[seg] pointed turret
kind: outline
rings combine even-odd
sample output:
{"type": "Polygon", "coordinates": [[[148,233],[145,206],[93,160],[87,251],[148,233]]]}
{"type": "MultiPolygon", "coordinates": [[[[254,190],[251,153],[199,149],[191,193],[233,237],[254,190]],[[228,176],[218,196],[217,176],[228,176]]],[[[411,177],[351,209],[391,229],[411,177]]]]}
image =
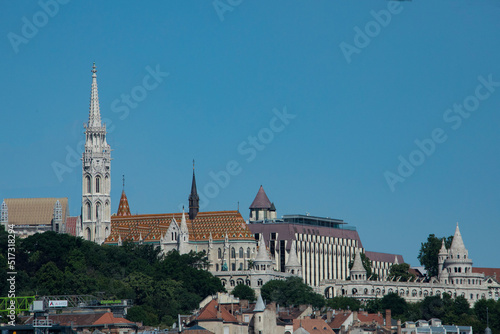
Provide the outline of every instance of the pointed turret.
{"type": "Polygon", "coordinates": [[[357,249],[354,261],[353,266],[350,271],[351,280],[366,280],[366,271],[364,267],[362,262],[360,249],[357,249]]]}
{"type": "Polygon", "coordinates": [[[187,225],[186,217],[185,215],[184,206],[183,208],[182,217],[180,225],[180,232],[183,233],[189,233],[187,225]]]}
{"type": "Polygon", "coordinates": [[[97,68],[94,61],[92,71],[92,81],[91,92],[90,103],[89,116],[88,127],[92,128],[93,127],[101,127],[100,107],[99,106],[98,90],[96,76],[97,68]]]}
{"type": "Polygon", "coordinates": [[[254,308],[253,312],[263,312],[265,309],[265,304],[261,295],[262,294],[259,294],[256,304],[254,308]]]}
{"type": "Polygon", "coordinates": [[[452,243],[450,249],[452,252],[457,253],[461,253],[465,251],[466,250],[464,245],[463,241],[459,228],[458,221],[456,227],[456,228],[452,243]]]}
{"type": "Polygon", "coordinates": [[[122,179],[123,185],[121,198],[120,199],[118,210],[116,216],[131,216],[130,210],[127,197],[125,193],[124,186],[125,188],[125,178],[123,174],[122,179]]]}
{"type": "Polygon", "coordinates": [[[131,214],[127,197],[124,190],[122,192],[118,209],[116,216],[131,216],[131,214]]]}
{"type": "Polygon", "coordinates": [[[257,254],[254,261],[254,269],[259,270],[271,270],[273,262],[268,253],[266,247],[263,235],[261,234],[259,241],[257,254]]]}
{"type": "Polygon", "coordinates": [[[285,266],[285,271],[292,274],[299,276],[301,276],[302,268],[302,267],[299,261],[296,253],[296,249],[295,242],[292,241],[292,242],[288,259],[285,266]]]}
{"type": "Polygon", "coordinates": [[[263,186],[261,185],[255,198],[249,208],[250,210],[250,221],[268,220],[276,219],[276,209],[274,203],[271,202],[263,188],[263,186]]]}
{"type": "Polygon", "coordinates": [[[193,221],[196,217],[199,211],[199,197],[197,193],[194,164],[194,159],[193,162],[193,174],[191,192],[189,196],[189,219],[193,221]]]}

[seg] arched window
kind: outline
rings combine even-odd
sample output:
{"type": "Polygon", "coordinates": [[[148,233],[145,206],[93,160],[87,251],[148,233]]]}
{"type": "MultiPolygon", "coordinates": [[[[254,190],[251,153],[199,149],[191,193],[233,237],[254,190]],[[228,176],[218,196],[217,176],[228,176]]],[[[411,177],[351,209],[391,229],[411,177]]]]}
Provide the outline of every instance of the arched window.
{"type": "Polygon", "coordinates": [[[262,279],[258,279],[258,283],[257,281],[258,286],[262,286],[263,284],[263,283],[262,279]]]}
{"type": "Polygon", "coordinates": [[[87,175],[85,179],[86,179],[86,191],[87,193],[91,193],[91,180],[90,176],[87,175]]]}
{"type": "Polygon", "coordinates": [[[86,206],[86,210],[87,220],[92,220],[92,209],[90,203],[87,203],[86,206]]]}
{"type": "Polygon", "coordinates": [[[234,258],[232,259],[236,258],[235,248],[233,246],[231,249],[231,258],[234,258]]]}
{"type": "Polygon", "coordinates": [[[91,231],[89,227],[87,227],[86,230],[86,239],[90,241],[91,239],[91,231]]]}
{"type": "Polygon", "coordinates": [[[96,206],[96,220],[100,219],[100,203],[97,203],[96,206]]]}
{"type": "Polygon", "coordinates": [[[239,258],[244,258],[244,252],[242,247],[240,247],[239,252],[239,258]]]}
{"type": "Polygon", "coordinates": [[[234,280],[230,280],[230,284],[231,286],[235,286],[235,281],[234,280]]]}
{"type": "Polygon", "coordinates": [[[95,180],[96,182],[96,193],[100,193],[100,178],[98,175],[95,180]]]}
{"type": "Polygon", "coordinates": [[[218,256],[218,259],[221,259],[222,257],[222,253],[221,248],[218,248],[218,254],[217,252],[218,256]]]}
{"type": "Polygon", "coordinates": [[[249,246],[247,249],[247,258],[250,258],[251,252],[249,246]]]}

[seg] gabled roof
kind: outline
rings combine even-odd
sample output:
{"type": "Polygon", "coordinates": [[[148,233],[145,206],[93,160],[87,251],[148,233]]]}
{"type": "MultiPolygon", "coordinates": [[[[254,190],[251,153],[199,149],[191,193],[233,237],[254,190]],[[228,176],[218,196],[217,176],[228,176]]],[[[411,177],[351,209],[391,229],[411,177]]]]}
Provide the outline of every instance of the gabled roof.
{"type": "Polygon", "coordinates": [[[330,326],[322,319],[293,319],[293,326],[294,332],[301,327],[311,334],[333,334],[334,332],[330,326]]]}
{"type": "Polygon", "coordinates": [[[200,310],[200,314],[196,318],[197,321],[210,320],[221,320],[227,322],[238,322],[236,318],[226,309],[224,307],[220,307],[217,300],[214,299],[208,303],[205,307],[200,310]],[[218,309],[220,312],[220,319],[218,316],[218,309]]]}
{"type": "Polygon", "coordinates": [[[380,325],[383,326],[384,324],[384,319],[382,315],[380,314],[376,314],[372,313],[368,314],[358,313],[358,320],[362,323],[371,323],[375,322],[380,325]]]}
{"type": "Polygon", "coordinates": [[[334,318],[329,324],[330,328],[335,329],[340,329],[343,324],[348,320],[352,313],[350,311],[348,312],[342,312],[336,313],[334,318]]]}
{"type": "Polygon", "coordinates": [[[263,185],[261,185],[257,194],[253,202],[252,203],[249,208],[252,209],[270,209],[274,206],[273,205],[267,196],[262,186],[263,185]]]}
{"type": "Polygon", "coordinates": [[[131,216],[131,214],[127,197],[126,196],[124,189],[121,196],[119,205],[116,216],[131,216]]]}
{"type": "Polygon", "coordinates": [[[109,312],[105,313],[98,319],[92,324],[95,325],[110,325],[131,324],[136,324],[124,318],[118,317],[119,318],[114,317],[113,313],[109,312]]]}
{"type": "Polygon", "coordinates": [[[8,220],[9,224],[22,225],[50,225],[53,218],[54,211],[54,207],[57,201],[59,201],[62,207],[62,218],[64,222],[69,213],[68,202],[68,198],[13,198],[4,200],[8,209],[8,220]]]}

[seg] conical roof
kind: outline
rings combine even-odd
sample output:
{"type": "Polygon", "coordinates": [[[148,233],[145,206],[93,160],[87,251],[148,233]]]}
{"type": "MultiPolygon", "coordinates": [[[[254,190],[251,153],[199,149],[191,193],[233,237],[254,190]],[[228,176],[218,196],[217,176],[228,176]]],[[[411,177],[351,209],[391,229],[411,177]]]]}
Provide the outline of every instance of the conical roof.
{"type": "Polygon", "coordinates": [[[362,263],[362,261],[359,249],[356,252],[356,253],[352,269],[351,268],[351,272],[358,272],[366,273],[366,271],[362,263]]]}
{"type": "Polygon", "coordinates": [[[272,262],[271,258],[270,258],[266,248],[264,239],[263,235],[261,235],[259,241],[259,245],[257,255],[254,261],[255,262],[272,262]]]}
{"type": "Polygon", "coordinates": [[[447,250],[445,244],[445,240],[443,237],[442,242],[442,243],[439,253],[441,255],[445,255],[447,254],[447,250]]]}
{"type": "Polygon", "coordinates": [[[257,194],[249,209],[269,209],[273,206],[271,202],[267,196],[262,186],[263,185],[261,185],[257,194]]]}
{"type": "Polygon", "coordinates": [[[101,127],[101,121],[99,104],[98,91],[96,76],[96,71],[97,73],[96,67],[94,62],[92,70],[92,79],[91,94],[90,101],[89,116],[88,127],[101,127]]]}
{"type": "Polygon", "coordinates": [[[265,304],[263,300],[261,295],[259,293],[256,304],[253,311],[256,312],[261,312],[265,310],[265,304]]]}
{"type": "Polygon", "coordinates": [[[128,200],[126,196],[124,189],[122,192],[118,209],[116,216],[131,216],[130,210],[129,207],[128,200]]]}
{"type": "Polygon", "coordinates": [[[453,253],[462,252],[466,250],[463,241],[462,236],[461,236],[459,228],[458,223],[457,224],[456,229],[450,249],[453,253]]]}
{"type": "Polygon", "coordinates": [[[296,251],[296,247],[294,242],[292,240],[292,243],[288,260],[285,266],[288,267],[301,267],[301,265],[297,257],[296,251]]]}

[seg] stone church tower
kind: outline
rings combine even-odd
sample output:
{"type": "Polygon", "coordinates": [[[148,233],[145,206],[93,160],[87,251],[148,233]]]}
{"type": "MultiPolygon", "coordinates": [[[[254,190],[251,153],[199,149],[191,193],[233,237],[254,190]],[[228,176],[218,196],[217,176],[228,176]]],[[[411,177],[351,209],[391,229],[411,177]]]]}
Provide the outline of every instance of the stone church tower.
{"type": "Polygon", "coordinates": [[[111,158],[110,154],[111,150],[106,141],[106,126],[101,123],[96,75],[97,70],[94,62],[92,70],[92,81],[88,124],[84,124],[86,138],[85,147],[82,158],[82,238],[102,244],[106,238],[110,234],[111,226],[110,193],[111,184],[110,179],[110,166],[111,158]]]}

